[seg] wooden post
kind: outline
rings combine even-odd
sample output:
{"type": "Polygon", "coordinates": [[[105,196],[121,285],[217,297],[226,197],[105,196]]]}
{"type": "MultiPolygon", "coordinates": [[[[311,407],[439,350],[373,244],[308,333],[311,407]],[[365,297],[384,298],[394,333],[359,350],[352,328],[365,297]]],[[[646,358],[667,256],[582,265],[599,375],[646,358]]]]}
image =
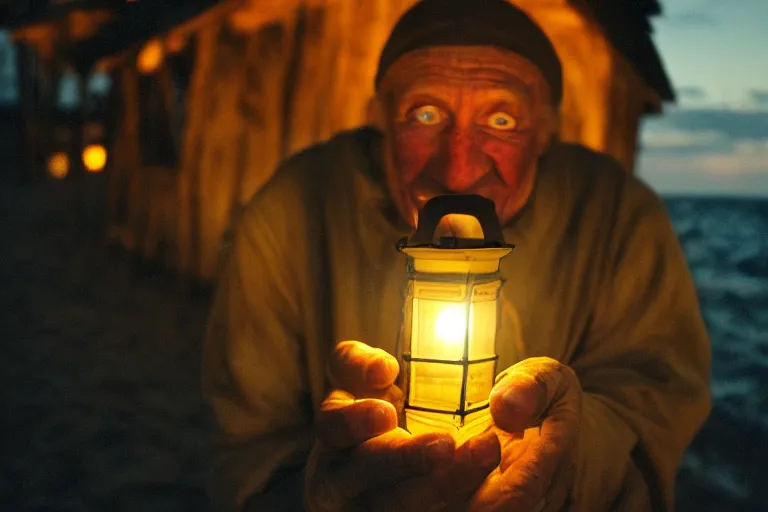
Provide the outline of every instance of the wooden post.
{"type": "Polygon", "coordinates": [[[197,36],[195,64],[188,93],[185,140],[178,179],[178,263],[182,278],[196,277],[199,269],[201,192],[200,187],[200,160],[203,148],[203,141],[206,134],[205,128],[208,118],[210,93],[207,86],[212,79],[220,25],[213,23],[201,28],[197,36]]]}
{"type": "Polygon", "coordinates": [[[32,47],[26,44],[18,44],[17,49],[18,60],[19,94],[21,133],[22,156],[18,179],[22,183],[32,181],[39,177],[38,139],[39,125],[37,93],[37,82],[36,77],[39,58],[32,47]]]}
{"type": "Polygon", "coordinates": [[[294,34],[297,18],[292,18],[265,26],[249,39],[247,56],[245,65],[246,73],[240,112],[244,119],[242,145],[239,149],[242,159],[238,164],[240,175],[236,177],[233,203],[231,213],[253,196],[271,176],[285,154],[285,143],[286,105],[291,103],[289,77],[294,51],[294,34]]]}

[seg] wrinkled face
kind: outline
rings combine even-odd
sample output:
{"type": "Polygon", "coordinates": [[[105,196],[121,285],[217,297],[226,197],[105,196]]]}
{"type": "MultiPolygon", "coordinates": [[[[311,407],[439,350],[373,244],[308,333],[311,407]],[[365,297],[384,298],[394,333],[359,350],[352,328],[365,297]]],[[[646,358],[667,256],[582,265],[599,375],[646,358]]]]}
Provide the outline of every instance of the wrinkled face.
{"type": "Polygon", "coordinates": [[[419,209],[433,196],[450,193],[475,193],[494,200],[501,223],[506,223],[526,202],[533,187],[538,157],[546,148],[552,133],[554,114],[550,103],[548,86],[538,68],[524,58],[510,52],[490,47],[436,47],[408,53],[396,61],[383,77],[378,95],[382,109],[386,146],[385,159],[388,185],[401,216],[414,227],[419,209]]]}

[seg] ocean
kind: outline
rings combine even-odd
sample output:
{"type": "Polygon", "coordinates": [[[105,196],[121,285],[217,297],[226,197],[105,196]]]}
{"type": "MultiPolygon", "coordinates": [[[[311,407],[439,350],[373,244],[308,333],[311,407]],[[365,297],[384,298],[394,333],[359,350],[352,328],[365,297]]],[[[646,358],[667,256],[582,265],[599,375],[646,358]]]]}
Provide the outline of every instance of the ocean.
{"type": "Polygon", "coordinates": [[[712,383],[713,405],[712,413],[687,452],[679,473],[678,490],[678,510],[685,511],[768,510],[768,497],[764,488],[768,481],[768,331],[768,199],[666,197],[665,201],[671,218],[684,250],[696,284],[703,317],[708,329],[712,346],[712,383]]]}

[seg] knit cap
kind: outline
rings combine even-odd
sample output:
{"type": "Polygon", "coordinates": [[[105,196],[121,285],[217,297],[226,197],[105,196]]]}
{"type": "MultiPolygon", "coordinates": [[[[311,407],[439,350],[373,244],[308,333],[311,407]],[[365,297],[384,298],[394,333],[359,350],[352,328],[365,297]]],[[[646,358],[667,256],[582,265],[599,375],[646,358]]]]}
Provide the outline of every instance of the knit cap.
{"type": "Polygon", "coordinates": [[[562,99],[562,70],[560,61],[552,44],[541,28],[522,10],[505,0],[422,0],[409,9],[399,20],[393,29],[382,51],[375,80],[377,91],[385,71],[400,57],[415,50],[438,46],[491,46],[511,51],[525,58],[537,66],[550,86],[552,103],[557,107],[562,99]]]}

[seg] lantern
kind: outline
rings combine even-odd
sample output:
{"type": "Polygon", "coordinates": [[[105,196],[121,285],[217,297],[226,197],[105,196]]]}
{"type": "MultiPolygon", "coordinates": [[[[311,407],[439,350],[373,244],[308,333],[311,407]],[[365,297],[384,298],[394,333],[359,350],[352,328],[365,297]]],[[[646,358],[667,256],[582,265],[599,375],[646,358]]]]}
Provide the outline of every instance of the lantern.
{"type": "Polygon", "coordinates": [[[82,153],[82,160],[86,170],[91,173],[97,173],[102,171],[106,165],[107,159],[107,152],[103,145],[97,144],[92,144],[87,146],[86,146],[82,153]]]}
{"type": "Polygon", "coordinates": [[[437,196],[428,202],[419,216],[417,229],[410,239],[404,238],[398,242],[398,249],[407,255],[407,290],[398,353],[401,364],[400,385],[406,395],[401,420],[412,434],[440,431],[450,433],[459,444],[484,430],[491,424],[489,396],[494,383],[498,356],[495,347],[500,291],[503,282],[500,273],[500,260],[512,251],[513,245],[505,244],[493,202],[478,195],[437,196]],[[442,237],[434,241],[435,232],[442,218],[451,214],[469,215],[477,219],[483,231],[483,238],[442,237]]]}

